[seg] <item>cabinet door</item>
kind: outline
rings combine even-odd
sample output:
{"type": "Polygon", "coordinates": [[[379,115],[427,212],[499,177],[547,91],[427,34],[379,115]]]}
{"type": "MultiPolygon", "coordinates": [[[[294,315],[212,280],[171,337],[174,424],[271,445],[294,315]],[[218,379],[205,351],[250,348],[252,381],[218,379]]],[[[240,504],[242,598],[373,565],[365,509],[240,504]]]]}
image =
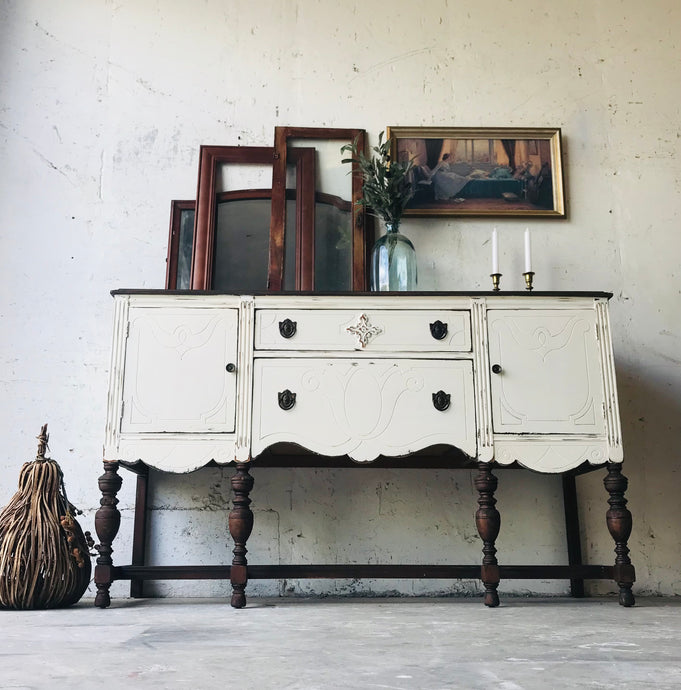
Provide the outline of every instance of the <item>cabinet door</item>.
{"type": "Polygon", "coordinates": [[[254,368],[254,396],[252,452],[255,457],[269,446],[279,442],[296,443],[312,451],[329,456],[348,455],[358,461],[373,460],[380,455],[401,456],[437,444],[455,445],[474,457],[476,449],[472,364],[470,360],[447,361],[395,359],[389,360],[257,359],[254,368]]]}
{"type": "Polygon", "coordinates": [[[121,432],[188,432],[233,432],[235,427],[236,374],[226,370],[227,363],[236,363],[238,310],[234,309],[132,307],[130,311],[125,364],[121,432]]]}
{"type": "Polygon", "coordinates": [[[592,309],[572,310],[492,310],[488,311],[489,353],[490,358],[493,428],[496,433],[602,434],[604,429],[602,375],[596,332],[596,314],[592,309]]]}

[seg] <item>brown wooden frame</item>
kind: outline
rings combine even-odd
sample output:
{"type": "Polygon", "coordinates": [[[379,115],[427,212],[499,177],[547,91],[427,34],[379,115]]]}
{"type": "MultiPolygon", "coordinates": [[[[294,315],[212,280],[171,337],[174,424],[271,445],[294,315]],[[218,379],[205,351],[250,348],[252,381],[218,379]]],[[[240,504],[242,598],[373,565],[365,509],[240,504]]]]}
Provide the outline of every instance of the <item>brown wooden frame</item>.
{"type": "MultiPolygon", "coordinates": [[[[358,150],[365,151],[365,129],[353,129],[302,127],[275,127],[272,193],[272,210],[270,234],[269,274],[268,289],[274,291],[281,291],[284,279],[284,237],[286,222],[286,173],[289,156],[295,155],[296,147],[288,147],[288,139],[357,141],[358,150]]],[[[352,291],[364,291],[367,285],[367,276],[368,254],[364,212],[358,204],[363,195],[361,175],[354,164],[352,170],[352,291]]],[[[297,247],[302,253],[300,264],[305,267],[305,280],[299,289],[314,290],[314,216],[303,225],[297,247]]]]}
{"type": "Polygon", "coordinates": [[[211,289],[216,207],[216,186],[218,165],[226,163],[243,164],[272,164],[273,149],[269,147],[202,146],[200,150],[196,203],[191,279],[191,289],[211,289]]]}
{"type": "MultiPolygon", "coordinates": [[[[191,279],[191,289],[211,289],[217,196],[216,187],[218,164],[235,164],[272,165],[274,160],[274,148],[267,147],[201,146],[198,176],[191,279]]],[[[313,228],[314,200],[314,150],[309,148],[299,148],[290,159],[296,165],[296,229],[296,289],[301,289],[310,279],[305,276],[306,266],[312,266],[305,247],[312,244],[304,235],[303,228],[313,228]]],[[[281,272],[283,276],[283,254],[281,272]]]]}
{"type": "Polygon", "coordinates": [[[166,289],[177,289],[177,277],[179,250],[179,243],[182,211],[195,210],[196,206],[195,200],[172,200],[171,205],[168,250],[166,264],[166,274],[165,285],[166,289]]]}

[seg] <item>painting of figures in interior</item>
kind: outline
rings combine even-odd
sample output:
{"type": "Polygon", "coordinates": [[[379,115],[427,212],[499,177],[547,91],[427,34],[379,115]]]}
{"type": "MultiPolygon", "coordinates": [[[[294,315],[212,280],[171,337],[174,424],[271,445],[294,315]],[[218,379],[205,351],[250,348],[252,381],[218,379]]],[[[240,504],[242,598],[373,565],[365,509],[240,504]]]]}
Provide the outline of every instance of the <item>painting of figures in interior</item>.
{"type": "Polygon", "coordinates": [[[404,215],[501,216],[544,216],[565,217],[565,209],[560,129],[552,128],[420,128],[390,127],[386,129],[391,141],[391,154],[394,160],[412,161],[413,165],[410,175],[413,194],[404,215]]]}

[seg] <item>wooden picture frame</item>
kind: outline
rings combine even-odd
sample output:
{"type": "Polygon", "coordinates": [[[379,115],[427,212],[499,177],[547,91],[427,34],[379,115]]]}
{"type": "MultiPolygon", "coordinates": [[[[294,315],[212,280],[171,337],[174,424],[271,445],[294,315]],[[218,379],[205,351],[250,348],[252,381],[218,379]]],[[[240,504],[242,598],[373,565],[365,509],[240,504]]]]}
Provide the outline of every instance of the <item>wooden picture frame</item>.
{"type": "Polygon", "coordinates": [[[566,217],[563,175],[561,130],[557,128],[434,128],[388,127],[386,131],[391,143],[391,156],[396,160],[408,158],[414,161],[413,174],[414,196],[405,209],[404,215],[423,216],[473,216],[566,217]]]}
{"type": "MultiPolygon", "coordinates": [[[[338,160],[340,165],[342,144],[357,141],[359,149],[363,151],[365,146],[365,129],[355,129],[301,127],[279,127],[275,128],[272,194],[272,211],[270,235],[269,274],[268,290],[280,291],[284,283],[284,229],[286,225],[286,172],[291,155],[295,155],[296,147],[289,146],[290,140],[331,141],[338,142],[338,160]]],[[[351,175],[350,221],[351,225],[351,275],[348,280],[352,291],[366,291],[367,281],[368,252],[364,211],[358,203],[362,196],[362,179],[354,166],[346,172],[351,175]]],[[[315,290],[314,268],[315,264],[315,216],[305,221],[300,233],[301,241],[298,246],[303,255],[300,259],[300,264],[305,267],[305,279],[300,282],[300,290],[315,290]]],[[[315,188],[315,202],[328,198],[324,190],[315,188]]]]}
{"type": "Polygon", "coordinates": [[[192,253],[196,200],[172,200],[171,205],[168,250],[166,264],[166,276],[165,285],[166,289],[189,289],[191,282],[192,253]]]}
{"type": "MultiPolygon", "coordinates": [[[[218,176],[218,166],[225,164],[258,165],[274,165],[274,147],[262,147],[208,146],[203,145],[200,150],[192,260],[191,289],[212,290],[217,201],[219,193],[216,188],[218,176]]],[[[312,226],[310,219],[314,212],[314,150],[307,148],[299,148],[290,159],[296,166],[296,246],[298,254],[296,258],[296,290],[304,281],[304,262],[310,262],[303,248],[309,241],[304,235],[303,228],[312,226]]],[[[252,194],[243,198],[257,198],[252,195],[255,190],[240,190],[252,194]]],[[[272,190],[258,190],[270,198],[272,190]]]]}

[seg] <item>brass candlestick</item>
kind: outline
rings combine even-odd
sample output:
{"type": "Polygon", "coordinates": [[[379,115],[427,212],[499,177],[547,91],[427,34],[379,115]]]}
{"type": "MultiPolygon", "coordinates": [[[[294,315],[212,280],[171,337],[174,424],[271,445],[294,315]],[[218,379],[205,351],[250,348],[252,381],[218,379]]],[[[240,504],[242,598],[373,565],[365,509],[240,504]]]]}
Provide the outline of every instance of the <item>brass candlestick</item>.
{"type": "Polygon", "coordinates": [[[501,273],[493,273],[489,275],[492,279],[493,287],[493,291],[500,291],[500,279],[502,275],[501,273]]]}
{"type": "Polygon", "coordinates": [[[532,271],[527,271],[529,272],[524,272],[523,275],[525,279],[526,285],[526,290],[531,291],[533,290],[533,276],[536,274],[532,271]]]}

